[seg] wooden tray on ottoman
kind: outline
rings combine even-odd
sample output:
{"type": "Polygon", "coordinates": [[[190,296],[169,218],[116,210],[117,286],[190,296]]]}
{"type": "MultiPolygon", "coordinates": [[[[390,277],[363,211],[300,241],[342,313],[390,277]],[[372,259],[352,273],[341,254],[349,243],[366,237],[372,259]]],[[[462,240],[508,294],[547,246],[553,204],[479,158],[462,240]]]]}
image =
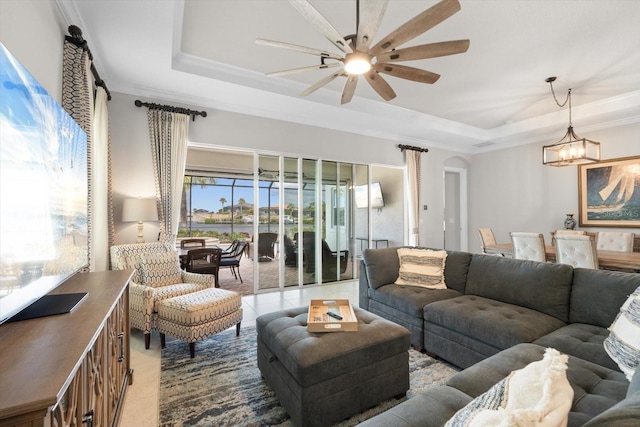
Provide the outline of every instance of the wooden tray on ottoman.
{"type": "Polygon", "coordinates": [[[309,332],[327,332],[354,331],[358,331],[358,322],[353,309],[348,299],[311,299],[309,306],[307,322],[307,327],[309,332]],[[337,319],[328,315],[329,311],[342,317],[342,319],[337,319]]]}

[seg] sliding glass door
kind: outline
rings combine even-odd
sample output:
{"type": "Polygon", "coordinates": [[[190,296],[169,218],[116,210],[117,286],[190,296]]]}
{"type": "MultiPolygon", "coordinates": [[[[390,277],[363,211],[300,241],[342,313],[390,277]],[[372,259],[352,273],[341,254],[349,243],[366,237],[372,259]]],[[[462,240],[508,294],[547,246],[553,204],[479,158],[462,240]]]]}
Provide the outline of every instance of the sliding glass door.
{"type": "MultiPolygon", "coordinates": [[[[214,168],[200,175],[189,169],[185,182],[179,237],[209,237],[208,244],[228,247],[234,239],[247,242],[246,256],[242,260],[243,280],[258,292],[334,282],[356,278],[363,249],[369,246],[371,237],[371,210],[358,199],[358,191],[371,184],[371,167],[366,165],[287,156],[251,153],[253,161],[252,171],[246,167],[247,173],[215,172],[214,168]]],[[[386,181],[386,176],[380,175],[379,180],[386,181]]],[[[375,216],[382,216],[378,207],[375,216]]],[[[403,216],[390,212],[396,218],[403,216]]]]}

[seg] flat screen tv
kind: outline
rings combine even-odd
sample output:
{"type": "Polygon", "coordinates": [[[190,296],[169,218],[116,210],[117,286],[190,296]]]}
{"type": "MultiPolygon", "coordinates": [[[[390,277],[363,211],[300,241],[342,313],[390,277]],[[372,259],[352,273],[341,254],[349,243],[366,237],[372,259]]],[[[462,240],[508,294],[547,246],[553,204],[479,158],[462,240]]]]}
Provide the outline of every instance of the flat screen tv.
{"type": "MultiPolygon", "coordinates": [[[[88,264],[88,209],[87,138],[85,133],[5,47],[0,42],[0,324],[37,301],[41,304],[48,298],[41,298],[88,264]]],[[[47,314],[52,307],[36,307],[33,317],[47,314]]]]}
{"type": "MultiPolygon", "coordinates": [[[[380,208],[384,207],[384,201],[382,192],[380,182],[373,182],[371,185],[371,208],[380,208]]],[[[360,185],[355,187],[355,202],[357,208],[368,208],[368,185],[360,185]]]]}

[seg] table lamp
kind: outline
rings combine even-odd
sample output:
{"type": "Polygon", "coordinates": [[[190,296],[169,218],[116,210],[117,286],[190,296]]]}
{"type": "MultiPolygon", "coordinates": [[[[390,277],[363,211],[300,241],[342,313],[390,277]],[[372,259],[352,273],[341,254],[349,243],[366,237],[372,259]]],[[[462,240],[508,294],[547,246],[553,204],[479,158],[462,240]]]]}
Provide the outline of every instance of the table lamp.
{"type": "Polygon", "coordinates": [[[125,222],[138,222],[138,234],[136,243],[144,243],[143,230],[143,221],[158,221],[156,199],[129,198],[124,200],[123,206],[122,221],[125,222]]]}

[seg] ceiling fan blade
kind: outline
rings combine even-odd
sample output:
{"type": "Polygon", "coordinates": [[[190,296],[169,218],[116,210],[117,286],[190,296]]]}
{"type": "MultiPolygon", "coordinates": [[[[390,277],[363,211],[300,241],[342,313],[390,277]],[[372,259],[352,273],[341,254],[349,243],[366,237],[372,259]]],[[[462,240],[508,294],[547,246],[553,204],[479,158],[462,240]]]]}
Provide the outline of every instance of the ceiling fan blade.
{"type": "Polygon", "coordinates": [[[345,104],[351,101],[355,91],[357,84],[358,79],[358,75],[349,75],[345,84],[342,94],[341,100],[341,104],[345,104]]]}
{"type": "Polygon", "coordinates": [[[392,76],[414,81],[423,83],[432,84],[436,82],[440,77],[440,75],[429,71],[423,70],[417,68],[394,64],[376,63],[373,68],[378,72],[387,74],[392,76]]]}
{"type": "Polygon", "coordinates": [[[359,13],[360,13],[360,21],[357,30],[356,50],[363,52],[368,52],[368,49],[378,30],[386,9],[389,0],[362,0],[359,13]]]}
{"type": "Polygon", "coordinates": [[[465,40],[459,40],[427,44],[381,53],[377,58],[377,62],[391,62],[417,60],[425,59],[463,53],[467,51],[469,46],[469,39],[465,40]]]}
{"type": "Polygon", "coordinates": [[[340,60],[342,59],[342,57],[333,53],[326,51],[294,44],[283,42],[264,39],[259,38],[255,40],[256,44],[257,44],[286,49],[291,50],[298,52],[305,53],[317,56],[340,60]]]}
{"type": "Polygon", "coordinates": [[[380,41],[371,49],[371,54],[377,56],[382,52],[389,51],[418,36],[442,22],[460,10],[460,5],[458,0],[443,0],[410,20],[409,20],[380,41]]]}
{"type": "Polygon", "coordinates": [[[366,79],[375,91],[384,99],[388,101],[396,97],[395,93],[388,83],[374,70],[372,69],[365,74],[366,79]]]}
{"type": "Polygon", "coordinates": [[[306,96],[312,93],[330,82],[336,78],[345,74],[343,70],[340,70],[329,75],[325,77],[308,88],[299,95],[302,96],[306,96]]]}
{"type": "Polygon", "coordinates": [[[332,43],[341,50],[346,53],[350,53],[353,51],[342,36],[321,13],[316,10],[307,0],[289,0],[292,6],[318,31],[323,35],[332,43]]]}
{"type": "Polygon", "coordinates": [[[321,69],[331,68],[336,67],[341,65],[341,63],[331,63],[327,64],[322,64],[311,66],[285,70],[274,72],[266,73],[267,76],[272,77],[282,76],[286,75],[293,74],[321,69]]]}

